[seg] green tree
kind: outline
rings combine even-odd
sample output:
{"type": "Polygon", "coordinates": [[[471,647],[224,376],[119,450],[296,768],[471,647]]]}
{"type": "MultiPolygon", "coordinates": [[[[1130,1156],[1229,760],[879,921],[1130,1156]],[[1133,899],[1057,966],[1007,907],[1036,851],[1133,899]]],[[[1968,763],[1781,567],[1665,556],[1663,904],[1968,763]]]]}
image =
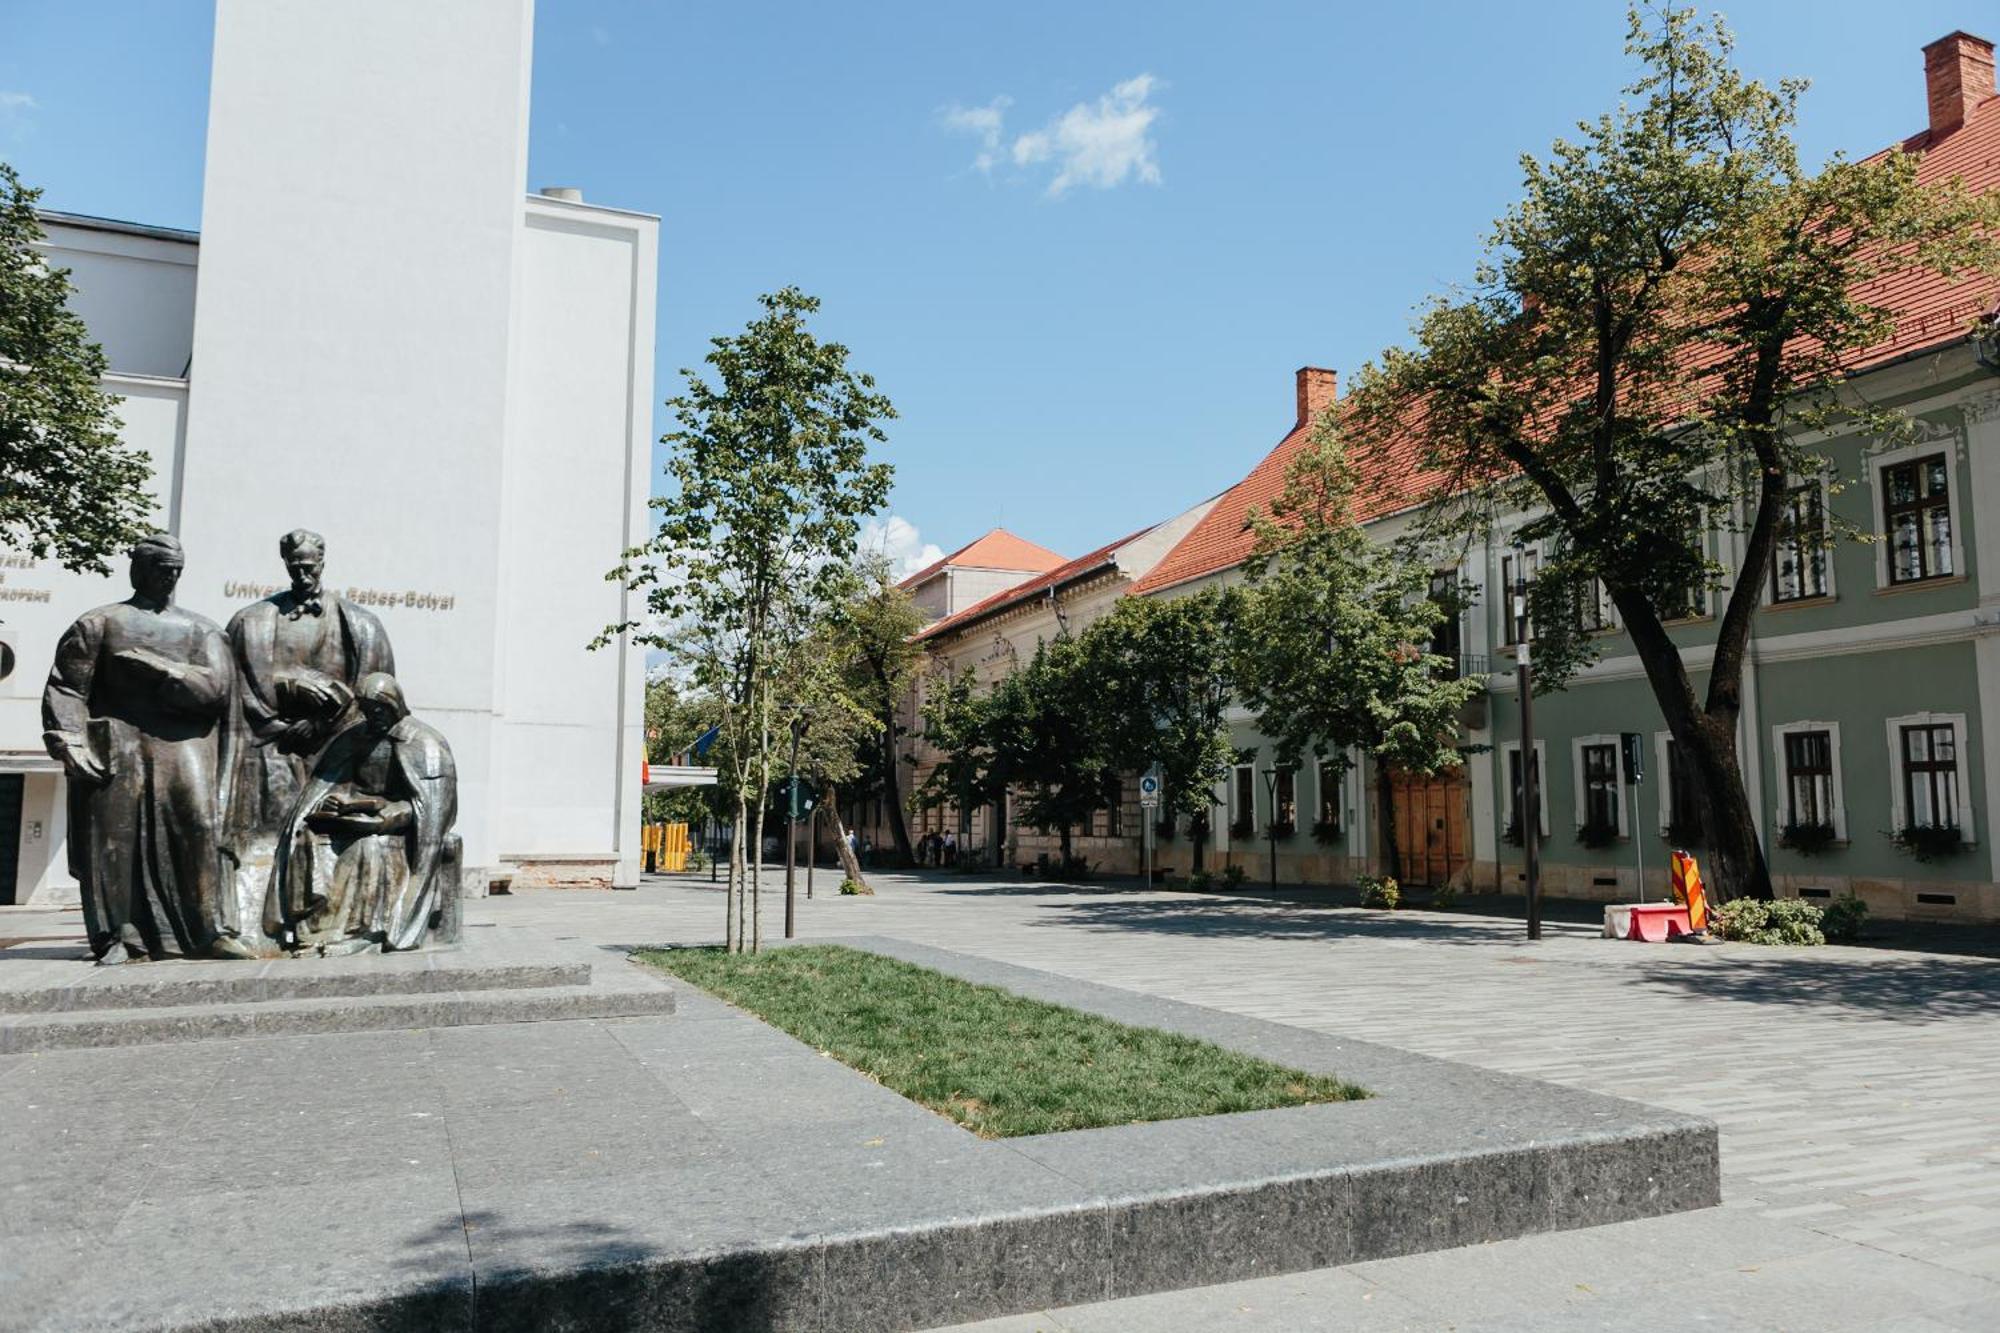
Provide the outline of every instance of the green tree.
{"type": "MultiPolygon", "coordinates": [[[[850,611],[866,596],[859,582],[808,634],[786,650],[776,685],[789,767],[795,756],[797,776],[818,798],[808,830],[824,817],[834,826],[836,852],[848,877],[865,884],[862,869],[846,841],[846,830],[839,813],[840,792],[855,782],[878,752],[881,722],[873,710],[866,676],[856,668],[850,611]],[[798,741],[795,751],[789,748],[794,732],[798,741]]],[[[809,832],[806,847],[814,845],[809,832]]]]}
{"type": "Polygon", "coordinates": [[[1213,589],[1174,599],[1126,597],[1080,635],[1086,665],[1105,707],[1113,762],[1121,771],[1141,771],[1157,762],[1163,777],[1162,820],[1189,820],[1194,869],[1201,865],[1214,786],[1225,777],[1236,755],[1224,717],[1233,693],[1233,655],[1242,603],[1239,591],[1213,589]]]}
{"type": "Polygon", "coordinates": [[[927,805],[998,799],[1009,792],[1016,798],[1021,821],[1040,830],[1057,832],[1064,869],[1074,867],[1073,838],[1075,830],[1106,804],[1106,779],[1116,771],[1111,702],[1095,678],[1080,640],[1064,633],[1039,645],[1029,662],[997,682],[983,697],[976,692],[969,673],[933,692],[926,711],[926,739],[944,755],[919,798],[927,805]]]}
{"type": "Polygon", "coordinates": [[[1252,514],[1256,540],[1237,626],[1236,676],[1242,701],[1272,743],[1276,763],[1298,766],[1308,753],[1344,775],[1356,750],[1375,762],[1383,839],[1391,874],[1399,872],[1391,806],[1391,770],[1431,772],[1463,762],[1456,743],[1460,711],[1484,686],[1425,650],[1436,626],[1450,611],[1430,597],[1430,563],[1371,538],[1353,519],[1355,477],[1330,418],[1289,466],[1284,487],[1269,514],[1252,514]]]}
{"type": "Polygon", "coordinates": [[[1876,281],[1898,271],[1994,271],[2000,200],[1972,196],[1959,182],[1920,187],[1914,155],[1894,150],[1858,163],[1836,158],[1816,174],[1801,168],[1793,135],[1801,81],[1766,88],[1735,69],[1727,29],[1682,9],[1630,12],[1628,50],[1642,66],[1625,103],[1524,165],[1524,196],[1499,222],[1471,287],[1434,301],[1420,319],[1413,348],[1393,350],[1363,372],[1348,402],[1348,429],[1408,475],[1414,466],[1435,480],[1431,529],[1458,535],[1491,531],[1496,515],[1530,514],[1520,538],[1547,543],[1537,603],[1537,681],[1556,688],[1594,653],[1594,642],[1573,633],[1569,608],[1601,582],[1642,664],[1673,738],[1693,767],[1715,858],[1713,881],[1725,894],[1769,897],[1770,884],[1736,750],[1745,656],[1791,484],[1831,471],[1811,439],[1821,429],[1894,437],[1906,426],[1901,414],[1861,399],[1847,379],[1852,358],[1893,330],[1895,284],[1876,281]],[[1705,687],[1699,693],[1667,623],[1710,596],[1722,602],[1705,687]],[[1704,553],[1698,534],[1715,527],[1740,533],[1741,563],[1726,571],[1704,553]]]}
{"type": "Polygon", "coordinates": [[[12,166],[0,161],[0,542],[38,558],[54,558],[66,569],[107,573],[106,556],[126,548],[146,531],[154,507],[145,487],[152,470],[144,454],[122,443],[116,409],[119,400],[100,388],[108,363],[81,320],[69,308],[68,270],[50,267],[38,246],[45,239],[34,209],[40,191],[23,186],[12,166]]]}
{"type": "Polygon", "coordinates": [[[875,724],[866,741],[865,781],[882,795],[899,864],[908,865],[914,861],[899,781],[904,740],[910,731],[900,718],[925,653],[914,637],[926,620],[893,577],[885,560],[869,559],[856,571],[857,591],[847,599],[838,622],[835,648],[846,667],[853,693],[873,717],[875,724]]]}
{"type": "Polygon", "coordinates": [[[676,489],[651,501],[660,518],[652,540],[631,550],[611,576],[643,594],[654,625],[614,624],[597,641],[630,631],[637,642],[675,651],[693,685],[719,698],[736,802],[725,945],[734,950],[760,948],[763,820],[777,753],[778,678],[785,649],[808,633],[817,616],[841,597],[861,518],[881,508],[893,479],[890,465],[868,462],[869,444],[887,439],[879,423],[896,414],[869,376],[848,369],[848,348],[816,338],[805,325],[819,300],[790,287],[759,299],[764,311],[742,333],[714,338],[706,362],[715,379],[684,369],[685,391],[669,401],[679,425],[662,438],[673,449],[666,467],[676,489]]]}

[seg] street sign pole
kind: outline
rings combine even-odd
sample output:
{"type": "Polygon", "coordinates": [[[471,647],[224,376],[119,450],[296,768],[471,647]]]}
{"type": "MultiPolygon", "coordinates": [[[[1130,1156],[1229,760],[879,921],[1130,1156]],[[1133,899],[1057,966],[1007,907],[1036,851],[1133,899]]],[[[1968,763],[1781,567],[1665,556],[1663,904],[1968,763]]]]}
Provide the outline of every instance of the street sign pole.
{"type": "Polygon", "coordinates": [[[1140,780],[1140,800],[1142,824],[1142,863],[1145,885],[1149,890],[1153,884],[1153,826],[1160,800],[1162,777],[1158,763],[1150,767],[1140,780]]]}

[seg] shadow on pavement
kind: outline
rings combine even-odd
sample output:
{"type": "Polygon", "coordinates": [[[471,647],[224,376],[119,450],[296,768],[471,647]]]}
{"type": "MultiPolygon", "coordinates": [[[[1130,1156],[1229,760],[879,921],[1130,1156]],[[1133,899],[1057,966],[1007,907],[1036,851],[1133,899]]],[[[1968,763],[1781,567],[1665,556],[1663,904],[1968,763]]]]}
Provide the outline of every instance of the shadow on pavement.
{"type": "Polygon", "coordinates": [[[1835,957],[1817,950],[1789,950],[1764,956],[1738,948],[1707,967],[1672,967],[1646,962],[1621,974],[1630,984],[1738,1002],[1827,1012],[1841,1008],[1899,1022],[1920,1023],[1942,1017],[1984,1017],[2000,1014],[2000,967],[1989,961],[1915,956],[1858,959],[1851,955],[1835,957]]]}

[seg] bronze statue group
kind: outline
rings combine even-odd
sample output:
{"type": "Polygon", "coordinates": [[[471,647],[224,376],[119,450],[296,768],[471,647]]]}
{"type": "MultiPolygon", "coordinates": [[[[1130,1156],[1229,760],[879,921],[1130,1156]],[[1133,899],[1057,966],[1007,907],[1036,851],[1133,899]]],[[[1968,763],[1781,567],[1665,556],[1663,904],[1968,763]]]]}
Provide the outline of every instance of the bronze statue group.
{"type": "Polygon", "coordinates": [[[43,701],[45,745],[69,775],[69,865],[79,884],[91,951],[100,964],[177,956],[244,958],[407,949],[455,932],[460,868],[454,762],[444,736],[412,715],[396,677],[390,641],[375,614],[322,588],[325,540],[299,529],[279,542],[291,587],[241,609],[224,629],[173,601],[185,558],[175,537],[155,533],[131,550],[132,598],[81,615],[59,642],[43,701]]]}

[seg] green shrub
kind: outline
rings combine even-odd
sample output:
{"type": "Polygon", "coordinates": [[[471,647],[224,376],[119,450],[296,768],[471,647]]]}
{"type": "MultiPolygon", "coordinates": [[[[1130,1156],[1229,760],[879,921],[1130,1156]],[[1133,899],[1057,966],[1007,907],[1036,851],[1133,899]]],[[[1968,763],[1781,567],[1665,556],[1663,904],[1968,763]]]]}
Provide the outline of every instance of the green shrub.
{"type": "Polygon", "coordinates": [[[687,872],[698,873],[708,870],[710,865],[710,861],[707,855],[699,850],[689,850],[684,867],[687,872]]]}
{"type": "Polygon", "coordinates": [[[839,887],[839,894],[850,896],[873,896],[874,890],[863,882],[848,877],[843,879],[839,887]]]}
{"type": "Polygon", "coordinates": [[[1814,855],[1824,851],[1837,840],[1837,831],[1831,823],[1825,822],[1800,823],[1794,822],[1786,824],[1780,832],[1779,845],[1802,855],[1814,855]]]}
{"type": "Polygon", "coordinates": [[[1744,898],[1726,903],[1713,914],[1714,931],[1724,939],[1760,945],[1817,946],[1827,942],[1820,928],[1823,913],[1816,905],[1797,900],[1766,901],[1744,898]]]}
{"type": "Polygon", "coordinates": [[[1229,889],[1235,889],[1241,887],[1247,879],[1247,872],[1241,865],[1231,864],[1224,867],[1221,872],[1221,881],[1224,888],[1229,889]]]}
{"type": "Polygon", "coordinates": [[[1435,889],[1432,898],[1431,905],[1434,910],[1445,911],[1454,910],[1458,903],[1458,889],[1449,883],[1435,889]]]}
{"type": "Polygon", "coordinates": [[[1209,890],[1213,883],[1213,877],[1207,869],[1198,869],[1191,872],[1186,879],[1186,887],[1191,891],[1201,892],[1209,890]]]}
{"type": "Polygon", "coordinates": [[[1931,862],[1958,854],[1965,846],[1961,831],[1956,825],[1922,824],[1911,824],[1892,835],[1892,842],[1920,862],[1931,862]]]}
{"type": "Polygon", "coordinates": [[[1391,910],[1396,909],[1400,902],[1400,890],[1396,879],[1386,876],[1364,875],[1357,882],[1363,907],[1391,910]]]}
{"type": "Polygon", "coordinates": [[[1852,944],[1858,942],[1868,911],[1868,906],[1851,891],[1830,901],[1822,910],[1821,928],[1827,942],[1839,944],[1852,944]]]}

